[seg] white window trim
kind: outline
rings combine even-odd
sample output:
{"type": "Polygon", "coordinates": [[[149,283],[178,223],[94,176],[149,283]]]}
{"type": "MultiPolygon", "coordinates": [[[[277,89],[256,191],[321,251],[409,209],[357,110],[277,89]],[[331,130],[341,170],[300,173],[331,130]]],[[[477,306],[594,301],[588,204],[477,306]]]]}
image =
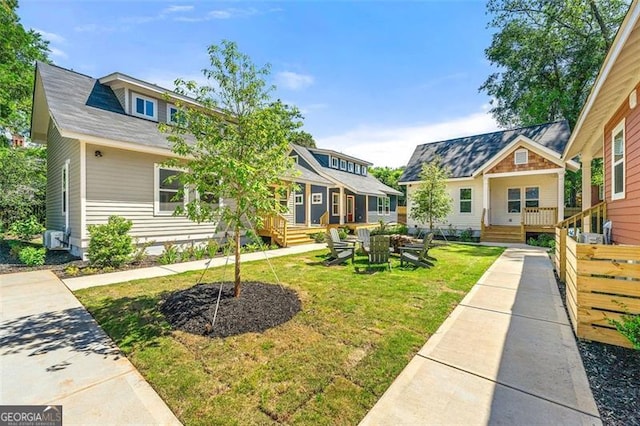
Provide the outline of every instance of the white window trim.
{"type": "Polygon", "coordinates": [[[158,103],[156,99],[151,98],[141,95],[137,93],[132,93],[132,106],[131,110],[133,115],[139,117],[156,121],[158,120],[158,103]],[[153,117],[145,114],[141,114],[136,111],[136,106],[137,102],[136,101],[138,98],[143,100],[152,102],[154,105],[154,112],[153,117]]]}
{"type": "Polygon", "coordinates": [[[312,193],[312,204],[322,204],[323,202],[322,195],[324,194],[320,193],[312,193]]]}
{"type": "Polygon", "coordinates": [[[515,215],[515,214],[519,215],[522,213],[523,203],[523,198],[522,188],[520,187],[508,187],[506,193],[507,191],[506,198],[506,207],[507,214],[510,214],[515,215]],[[509,202],[511,201],[519,201],[520,203],[520,211],[518,212],[510,212],[509,209],[509,202]],[[509,190],[513,190],[511,189],[518,189],[520,196],[519,200],[510,200],[509,197],[509,190]]]}
{"type": "Polygon", "coordinates": [[[166,111],[166,122],[169,124],[176,124],[178,123],[172,120],[171,119],[171,109],[175,109],[177,112],[178,108],[173,104],[167,104],[166,111]]]}
{"type": "Polygon", "coordinates": [[[331,215],[334,216],[339,216],[340,214],[339,202],[340,200],[340,194],[336,192],[333,192],[331,198],[331,215]],[[333,210],[335,206],[336,210],[333,210]],[[334,211],[338,211],[335,214],[334,211]]]}
{"type": "Polygon", "coordinates": [[[519,149],[514,152],[514,164],[517,165],[523,165],[528,164],[528,152],[530,152],[526,149],[522,148],[523,149],[519,149]],[[518,161],[518,154],[524,154],[524,161],[518,161]]]}
{"type": "Polygon", "coordinates": [[[347,164],[346,160],[342,159],[340,159],[340,170],[346,171],[347,169],[347,164]]]}
{"type": "Polygon", "coordinates": [[[336,157],[330,157],[330,167],[333,168],[338,169],[339,167],[339,159],[336,157]]]}
{"type": "Polygon", "coordinates": [[[359,164],[355,164],[355,173],[357,174],[361,174],[361,165],[359,164]]]}
{"type": "Polygon", "coordinates": [[[367,174],[367,168],[366,166],[362,166],[362,175],[366,176],[367,174]]]}
{"type": "Polygon", "coordinates": [[[354,163],[350,162],[348,162],[348,171],[352,173],[354,172],[354,163]]]}
{"type": "Polygon", "coordinates": [[[611,141],[611,199],[614,200],[624,199],[626,195],[626,139],[625,118],[612,130],[611,141]],[[620,132],[622,132],[622,159],[615,162],[615,146],[614,141],[615,135],[620,132]],[[622,164],[622,191],[618,193],[615,193],[615,166],[618,164],[622,164]]]}
{"type": "Polygon", "coordinates": [[[377,197],[377,211],[379,216],[390,216],[390,197],[386,196],[387,197],[383,196],[384,197],[377,197]]]}
{"type": "Polygon", "coordinates": [[[61,172],[61,212],[64,216],[65,224],[65,233],[69,228],[69,169],[70,160],[67,159],[62,167],[61,172]]]}
{"type": "Polygon", "coordinates": [[[460,187],[458,191],[458,207],[459,207],[458,211],[460,214],[467,215],[473,214],[473,188],[471,187],[460,187]],[[467,199],[463,200],[461,197],[461,194],[462,190],[466,190],[467,189],[471,191],[471,198],[467,200],[467,199]],[[461,201],[469,202],[470,204],[470,211],[468,212],[462,212],[461,205],[461,201]]]}
{"type": "MultiPolygon", "coordinates": [[[[168,211],[160,210],[159,191],[160,193],[160,169],[177,171],[184,172],[184,169],[167,167],[157,163],[154,163],[154,216],[172,216],[174,211],[168,211]]],[[[185,206],[188,202],[188,191],[184,191],[183,202],[185,206]]]]}
{"type": "Polygon", "coordinates": [[[299,205],[304,205],[304,197],[302,193],[295,193],[294,198],[294,203],[296,206],[299,205]]]}

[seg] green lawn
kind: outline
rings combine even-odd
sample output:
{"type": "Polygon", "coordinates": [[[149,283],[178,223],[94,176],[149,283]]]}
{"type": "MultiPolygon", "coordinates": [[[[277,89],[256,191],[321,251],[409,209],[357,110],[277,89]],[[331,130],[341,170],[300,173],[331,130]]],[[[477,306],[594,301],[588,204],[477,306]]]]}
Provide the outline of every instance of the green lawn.
{"type": "MultiPolygon", "coordinates": [[[[391,272],[383,271],[368,275],[355,273],[352,264],[328,268],[320,264],[326,251],[279,258],[271,260],[283,285],[296,289],[303,304],[303,310],[289,322],[261,334],[252,333],[223,339],[211,339],[171,330],[156,306],[163,294],[194,285],[201,271],[82,290],[75,293],[184,424],[267,424],[277,422],[301,424],[356,424],[373,405],[403,368],[495,259],[503,252],[502,248],[452,244],[431,249],[430,255],[437,259],[432,269],[400,268],[396,259],[391,272]]],[[[274,282],[268,263],[261,261],[243,264],[243,279],[274,282]]],[[[232,277],[234,267],[228,266],[226,272],[221,268],[208,271],[203,282],[216,282],[225,272],[227,280],[232,277]]],[[[356,260],[364,266],[364,257],[356,260]]]]}

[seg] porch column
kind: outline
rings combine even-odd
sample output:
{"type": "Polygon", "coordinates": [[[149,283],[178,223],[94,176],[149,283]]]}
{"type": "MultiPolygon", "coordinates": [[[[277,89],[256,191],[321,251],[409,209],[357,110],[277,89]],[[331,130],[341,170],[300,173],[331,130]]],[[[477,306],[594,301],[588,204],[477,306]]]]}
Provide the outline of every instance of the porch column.
{"type": "Polygon", "coordinates": [[[485,210],[484,221],[485,226],[489,226],[489,208],[490,192],[489,177],[483,174],[483,209],[485,210]]]}
{"type": "Polygon", "coordinates": [[[305,187],[305,200],[306,198],[305,207],[305,226],[310,228],[311,224],[311,191],[310,184],[306,182],[305,187]]]}
{"type": "MultiPolygon", "coordinates": [[[[592,178],[591,167],[592,155],[584,149],[581,156],[582,166],[582,210],[588,210],[591,206],[591,176],[592,178]]],[[[582,218],[582,232],[591,232],[590,214],[582,218]]]]}
{"type": "Polygon", "coordinates": [[[560,222],[564,220],[564,198],[565,190],[564,192],[565,182],[565,170],[563,169],[558,171],[558,195],[557,200],[558,198],[557,207],[558,217],[557,221],[560,222]]]}
{"type": "Polygon", "coordinates": [[[368,203],[369,196],[367,195],[365,195],[365,212],[364,221],[365,223],[369,223],[368,220],[369,204],[368,203]]]}
{"type": "Polygon", "coordinates": [[[344,206],[346,202],[344,191],[344,187],[340,186],[339,199],[340,199],[339,206],[339,223],[340,225],[344,225],[344,206]]]}

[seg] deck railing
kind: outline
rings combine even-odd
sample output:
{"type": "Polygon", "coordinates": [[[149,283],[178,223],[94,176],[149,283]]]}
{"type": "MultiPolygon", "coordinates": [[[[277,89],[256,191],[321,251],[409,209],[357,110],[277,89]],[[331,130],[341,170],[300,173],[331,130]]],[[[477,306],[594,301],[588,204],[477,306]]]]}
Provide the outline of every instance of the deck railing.
{"type": "Polygon", "coordinates": [[[321,226],[325,226],[329,224],[329,213],[330,212],[326,211],[320,216],[319,221],[319,222],[321,226]]]}
{"type": "Polygon", "coordinates": [[[264,229],[269,233],[276,243],[282,246],[286,245],[287,238],[288,222],[286,218],[279,214],[278,215],[270,216],[266,217],[264,221],[264,229]]]}
{"type": "Polygon", "coordinates": [[[556,226],[562,229],[569,229],[574,230],[568,234],[575,238],[577,235],[577,231],[586,232],[602,233],[602,227],[607,217],[607,209],[606,202],[601,202],[588,209],[583,211],[560,222],[556,226]]]}
{"type": "Polygon", "coordinates": [[[558,211],[557,207],[525,207],[522,211],[521,216],[522,214],[521,223],[525,226],[538,226],[542,227],[547,226],[552,227],[557,223],[558,215],[558,211]]]}

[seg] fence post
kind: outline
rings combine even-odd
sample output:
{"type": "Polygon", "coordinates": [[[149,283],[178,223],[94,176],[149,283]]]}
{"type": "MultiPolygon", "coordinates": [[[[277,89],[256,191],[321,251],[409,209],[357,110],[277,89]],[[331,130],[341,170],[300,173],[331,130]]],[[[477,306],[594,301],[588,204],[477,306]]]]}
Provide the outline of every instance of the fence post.
{"type": "Polygon", "coordinates": [[[566,254],[567,246],[566,242],[567,236],[567,228],[560,228],[560,234],[559,247],[556,247],[556,250],[559,250],[559,263],[560,263],[558,272],[560,281],[564,283],[566,282],[566,254]]]}

